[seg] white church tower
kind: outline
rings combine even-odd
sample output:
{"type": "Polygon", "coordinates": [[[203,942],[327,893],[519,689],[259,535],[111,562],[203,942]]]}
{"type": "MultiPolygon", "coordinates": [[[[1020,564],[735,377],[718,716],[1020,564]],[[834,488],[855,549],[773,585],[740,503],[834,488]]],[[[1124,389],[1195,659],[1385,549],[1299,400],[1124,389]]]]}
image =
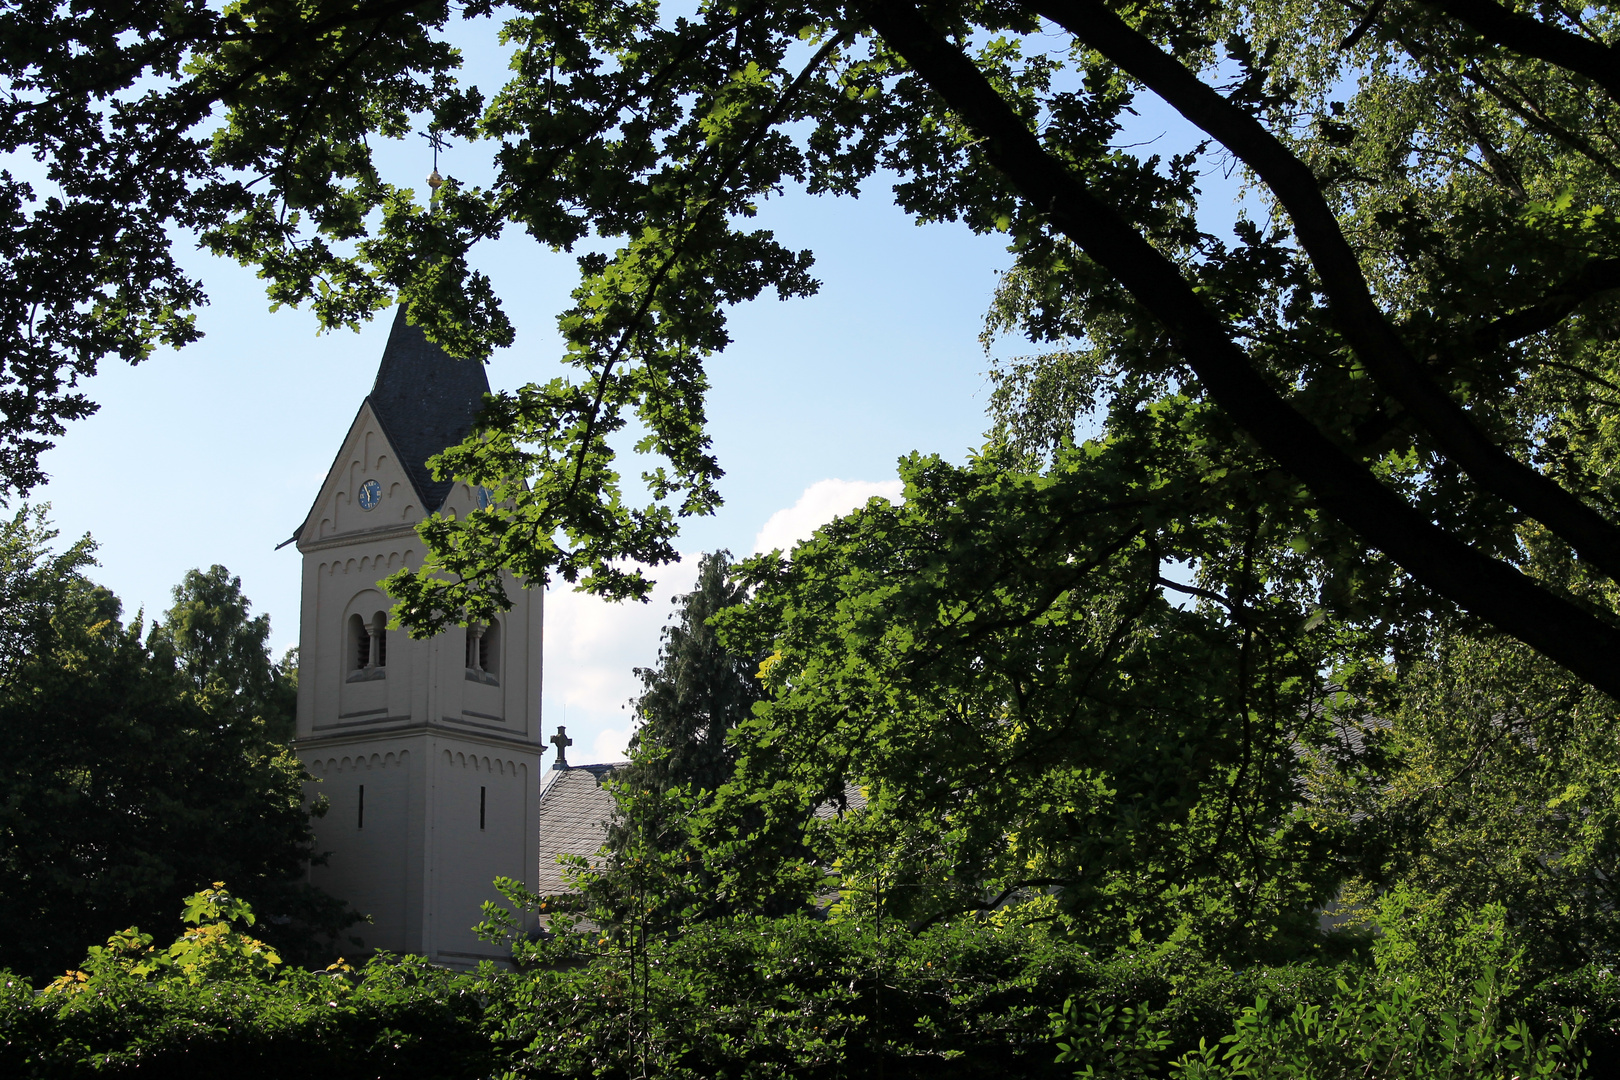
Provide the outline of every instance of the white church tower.
{"type": "Polygon", "coordinates": [[[402,566],[420,567],[423,546],[413,526],[431,512],[475,513],[488,494],[465,484],[433,480],[425,461],[466,436],[489,388],[481,363],[451,359],[407,321],[399,308],[370,396],[363,401],[313,505],[294,539],[303,558],[296,750],[315,782],[308,794],[327,798],[331,809],[314,823],[317,851],[330,851],[329,864],[311,868],[311,881],[372,918],[354,929],[367,948],[417,954],[456,968],[506,956],[471,933],[485,900],[501,900],[490,883],[499,875],[537,885],[536,830],[542,744],[540,732],[543,592],[507,583],[514,608],[487,626],[453,629],[424,642],[385,628],[391,602],[376,583],[402,566]]]}

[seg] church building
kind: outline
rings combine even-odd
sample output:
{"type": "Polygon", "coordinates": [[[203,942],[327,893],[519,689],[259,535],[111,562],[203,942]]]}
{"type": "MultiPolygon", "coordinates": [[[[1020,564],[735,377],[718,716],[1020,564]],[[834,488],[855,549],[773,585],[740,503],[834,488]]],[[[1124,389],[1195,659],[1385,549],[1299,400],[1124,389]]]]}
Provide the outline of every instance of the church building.
{"type": "Polygon", "coordinates": [[[486,625],[454,628],[422,642],[386,627],[391,602],[377,582],[402,567],[420,567],[424,549],[414,527],[432,512],[465,516],[488,504],[489,492],[464,483],[433,479],[426,460],[466,437],[489,389],[481,363],[452,359],[408,322],[399,308],[371,392],[361,404],[305,520],[292,539],[303,558],[296,751],[315,782],[307,795],[327,799],[329,812],[313,821],[317,851],[330,852],[326,865],[311,867],[312,882],[372,918],[354,929],[366,949],[414,953],[456,968],[507,957],[503,949],[478,940],[472,931],[485,900],[502,901],[491,885],[496,876],[512,877],[533,890],[539,883],[537,836],[541,782],[542,591],[507,583],[513,609],[486,625]]]}

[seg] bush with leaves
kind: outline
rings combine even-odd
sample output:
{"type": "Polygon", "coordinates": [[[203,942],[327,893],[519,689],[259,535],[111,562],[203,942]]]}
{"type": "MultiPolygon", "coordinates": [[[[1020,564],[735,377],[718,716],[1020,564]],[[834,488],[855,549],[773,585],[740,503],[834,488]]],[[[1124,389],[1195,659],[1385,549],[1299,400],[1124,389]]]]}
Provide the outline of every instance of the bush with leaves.
{"type": "MultiPolygon", "coordinates": [[[[1620,998],[1597,972],[1556,986],[1515,990],[1513,971],[1481,970],[1459,999],[1439,976],[1354,961],[1236,969],[1172,949],[1153,954],[1102,952],[1039,928],[964,920],[912,934],[893,924],[848,920],[727,918],[705,921],[680,934],[649,936],[582,924],[541,941],[517,940],[513,968],[454,973],[412,957],[378,956],[358,970],[340,962],[321,972],[285,964],[256,936],[250,907],[218,884],[186,900],[187,930],[166,950],[136,928],[120,932],[42,994],[15,978],[0,977],[0,1074],[28,1079],[131,1073],[217,1078],[225,1070],[240,1080],[333,1072],[365,1076],[571,1080],[921,1077],[992,1078],[1270,1078],[1486,1076],[1509,1066],[1525,1077],[1574,1077],[1585,1050],[1592,1049],[1596,1077],[1615,1075],[1586,1033],[1612,1029],[1620,1017],[1620,998]],[[1594,1023],[1577,1029],[1575,1012],[1586,1012],[1594,1023]]],[[[494,937],[504,930],[498,917],[484,927],[494,937]]]]}
{"type": "Polygon", "coordinates": [[[1473,982],[1466,1008],[1427,1015],[1420,1006],[1423,992],[1404,979],[1385,983],[1366,977],[1353,981],[1339,979],[1336,992],[1327,1003],[1299,1003],[1287,1011],[1260,997],[1237,1018],[1236,1030],[1215,1047],[1207,1044],[1171,1064],[1171,1075],[1191,1080],[1310,1080],[1373,1075],[1384,1080],[1412,1078],[1500,1080],[1580,1077],[1586,1063],[1577,1043],[1581,1021],[1565,1022],[1554,1032],[1539,1038],[1526,1021],[1505,1016],[1497,973],[1489,970],[1473,982]]]}
{"type": "Polygon", "coordinates": [[[456,974],[412,958],[379,957],[358,971],[341,961],[320,972],[284,965],[275,950],[246,931],[257,921],[249,905],[218,883],[186,899],[183,917],[188,927],[168,949],[154,948],[152,936],[133,927],[112,936],[105,946],[92,947],[83,963],[37,994],[25,980],[0,973],[0,1074],[20,1079],[140,1074],[173,1077],[279,1078],[330,1073],[451,1080],[489,1075],[496,1052],[484,1024],[484,1008],[497,984],[487,975],[456,974]]]}
{"type": "MultiPolygon", "coordinates": [[[[721,917],[674,928],[633,921],[591,922],[551,907],[553,936],[535,943],[522,938],[519,921],[492,904],[482,930],[488,939],[511,941],[522,973],[496,1004],[505,1034],[527,1045],[510,1062],[517,1076],[560,1077],[595,1075],[694,1077],[859,1076],[1064,1077],[1075,1067],[1057,1060],[1055,1017],[1067,999],[1119,1013],[1140,1008],[1165,1032],[1174,1055],[1230,1032],[1234,1018],[1258,995],[1289,1003],[1320,1000],[1332,990],[1336,968],[1318,964],[1238,969],[1200,959],[1184,948],[1130,953],[1096,948],[1045,927],[976,919],[937,923],[916,934],[893,918],[721,917]]],[[[548,903],[507,880],[504,890],[517,905],[548,903]]]]}

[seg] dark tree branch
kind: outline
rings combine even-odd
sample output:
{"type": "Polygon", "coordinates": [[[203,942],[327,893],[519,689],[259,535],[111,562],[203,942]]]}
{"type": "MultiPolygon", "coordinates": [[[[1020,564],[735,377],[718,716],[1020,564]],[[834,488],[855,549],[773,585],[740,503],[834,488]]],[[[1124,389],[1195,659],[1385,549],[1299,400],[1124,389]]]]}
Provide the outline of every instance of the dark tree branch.
{"type": "MultiPolygon", "coordinates": [[[[1566,372],[1586,382],[1593,383],[1619,395],[1620,385],[1578,365],[1555,360],[1540,359],[1535,361],[1538,366],[1566,372]]],[[[1620,400],[1605,400],[1601,398],[1593,398],[1610,406],[1620,405],[1620,400]]]]}
{"type": "Polygon", "coordinates": [[[1574,276],[1547,294],[1536,304],[1499,318],[1472,336],[1471,345],[1482,351],[1491,350],[1528,336],[1553,328],[1562,322],[1583,303],[1603,293],[1620,290],[1620,258],[1591,260],[1574,276]]]}
{"type": "Polygon", "coordinates": [[[1074,885],[1074,880],[1069,878],[1042,877],[1038,878],[1020,879],[1002,889],[1000,893],[991,898],[960,904],[934,912],[923,919],[907,924],[907,929],[914,934],[920,933],[941,921],[974,911],[993,911],[1020,890],[1027,888],[1062,888],[1074,885]]]}
{"type": "Polygon", "coordinates": [[[1321,507],[1385,553],[1427,588],[1544,653],[1604,692],[1620,696],[1620,631],[1569,601],[1548,592],[1518,570],[1469,547],[1384,487],[1361,463],[1349,457],[1281,396],[1232,340],[1225,325],[1198,298],[1175,265],[1082,184],[1064,164],[1047,154],[1034,134],[962,51],[951,44],[909,2],[890,0],[870,8],[872,25],[892,49],[980,136],[979,149],[1033,206],[1044,209],[1053,225],[1114,277],[1169,330],[1206,391],[1261,448],[1306,484],[1321,507]]]}
{"type": "MultiPolygon", "coordinates": [[[[1442,89],[1461,125],[1478,147],[1484,166],[1484,172],[1509,192],[1516,201],[1522,204],[1528,202],[1530,198],[1515,167],[1497,147],[1482,124],[1479,117],[1459,88],[1452,80],[1435,80],[1442,89]]],[[[1462,162],[1471,163],[1465,156],[1462,162]]]]}
{"type": "Polygon", "coordinates": [[[1533,56],[1565,69],[1585,76],[1604,88],[1616,101],[1620,101],[1620,52],[1574,33],[1508,9],[1490,0],[1430,0],[1430,5],[1455,18],[1494,44],[1522,56],[1533,56]]]}
{"type": "Polygon", "coordinates": [[[1341,51],[1353,48],[1371,29],[1386,5],[1386,0],[1376,0],[1367,9],[1351,32],[1341,41],[1338,47],[1341,51]]]}
{"type": "Polygon", "coordinates": [[[1169,579],[1162,576],[1156,576],[1154,580],[1157,585],[1182,593],[1211,601],[1225,608],[1235,622],[1247,628],[1252,628],[1253,612],[1247,607],[1215,592],[1169,579]]]}
{"type": "Polygon", "coordinates": [[[1229,148],[1254,170],[1275,193],[1293,220],[1295,233],[1319,273],[1336,326],[1379,385],[1422,423],[1437,445],[1481,487],[1538,520],[1609,577],[1620,582],[1620,529],[1583,501],[1496,444],[1430,376],[1374,301],[1355,253],[1346,240],[1313,172],[1250,113],[1229,101],[1096,0],[1034,0],[1033,8],[1100,52],[1166,100],[1186,118],[1229,148]]]}

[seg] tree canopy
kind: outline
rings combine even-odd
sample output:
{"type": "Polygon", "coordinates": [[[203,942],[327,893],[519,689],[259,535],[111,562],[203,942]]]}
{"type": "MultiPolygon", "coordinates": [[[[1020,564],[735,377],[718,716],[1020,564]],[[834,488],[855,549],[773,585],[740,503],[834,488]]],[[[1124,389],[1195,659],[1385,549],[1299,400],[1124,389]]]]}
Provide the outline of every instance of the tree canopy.
{"type": "Polygon", "coordinates": [[[272,662],[268,643],[270,627],[269,615],[249,616],[251,604],[241,590],[241,580],[217,563],[205,571],[193,568],[173,590],[174,603],[152,632],[172,650],[180,670],[189,681],[198,700],[207,702],[211,712],[230,712],[238,723],[261,726],[263,742],[290,745],[296,724],[297,654],[295,647],[279,662],[272,662]]]}
{"type": "Polygon", "coordinates": [[[704,432],[705,357],[727,345],[726,309],[771,289],[786,297],[812,292],[811,253],[790,251],[749,221],[759,202],[789,185],[841,196],[891,180],[895,202],[917,218],[1005,234],[1017,261],[993,307],[991,330],[1029,337],[1041,353],[1002,372],[1003,435],[1039,456],[1074,434],[1075,408],[1106,414],[1093,457],[1146,459],[1154,513],[1130,543],[1196,567],[1195,587],[1235,614],[1262,586],[1182,540],[1209,522],[1294,551],[1303,604],[1414,649],[1430,614],[1456,612],[1524,641],[1598,688],[1620,691],[1613,589],[1620,562],[1612,463],[1617,269],[1614,16],[1609,6],[1454,0],[1433,3],[1003,2],[708,4],[667,16],[652,2],[493,6],[253,0],[215,8],[174,1],[98,6],[92,14],[12,1],[0,13],[9,115],[5,149],[33,151],[48,177],[37,189],[7,173],[7,478],[17,486],[37,480],[31,452],[86,406],[71,386],[98,358],[186,339],[199,290],[170,259],[171,225],[261,270],[276,302],[310,302],[329,324],[351,323],[399,296],[432,338],[473,359],[511,339],[501,306],[467,254],[477,241],[516,228],[552,249],[583,247],[574,305],[558,317],[575,375],[496,396],[479,432],[440,465],[497,491],[494,511],[426,524],[429,565],[388,582],[417,632],[489,614],[504,603],[497,566],[618,596],[646,595],[641,565],[668,561],[679,517],[713,510],[719,469],[704,432]],[[489,142],[498,170],[487,190],[447,181],[433,210],[377,174],[368,139],[403,136],[415,126],[489,142]],[[1208,137],[1194,152],[1163,159],[1118,140],[1134,100],[1160,96],[1208,137]],[[1200,226],[1198,171],[1219,160],[1244,169],[1262,213],[1220,237],[1200,226]],[[460,85],[449,32],[497,16],[513,62],[504,86],[460,85]],[[659,464],[646,476],[651,503],[628,503],[614,461],[632,420],[659,464]]]}
{"type": "Polygon", "coordinates": [[[175,897],[229,874],[268,917],[263,932],[292,957],[318,956],[327,939],[358,919],[346,906],[307,884],[305,869],[317,857],[302,788],[303,768],[272,734],[280,724],[269,659],[260,625],[236,626],[240,666],[223,665],[200,677],[200,627],[227,625],[248,608],[236,581],[221,567],[189,573],[166,623],[123,622],[119,599],[84,575],[94,546],[87,537],[58,555],[49,546],[55,536],[40,511],[22,511],[0,531],[0,588],[28,602],[6,610],[27,616],[27,635],[8,634],[0,674],[0,964],[37,977],[56,973],[78,957],[84,935],[105,936],[132,924],[169,922],[175,897]]]}

